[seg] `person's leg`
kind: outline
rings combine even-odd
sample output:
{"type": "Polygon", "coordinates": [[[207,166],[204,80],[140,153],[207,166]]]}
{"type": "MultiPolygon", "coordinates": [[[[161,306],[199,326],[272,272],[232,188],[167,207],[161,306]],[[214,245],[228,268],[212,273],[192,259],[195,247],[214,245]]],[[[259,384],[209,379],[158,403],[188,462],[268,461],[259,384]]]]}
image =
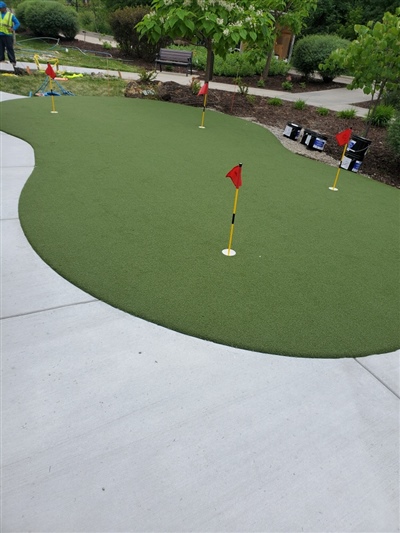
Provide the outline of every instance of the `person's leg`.
{"type": "Polygon", "coordinates": [[[5,38],[4,40],[5,35],[0,35],[0,61],[4,61],[5,59],[5,38]]]}
{"type": "Polygon", "coordinates": [[[6,35],[5,44],[6,49],[9,60],[12,65],[15,66],[16,62],[15,55],[13,47],[13,35],[6,35]]]}

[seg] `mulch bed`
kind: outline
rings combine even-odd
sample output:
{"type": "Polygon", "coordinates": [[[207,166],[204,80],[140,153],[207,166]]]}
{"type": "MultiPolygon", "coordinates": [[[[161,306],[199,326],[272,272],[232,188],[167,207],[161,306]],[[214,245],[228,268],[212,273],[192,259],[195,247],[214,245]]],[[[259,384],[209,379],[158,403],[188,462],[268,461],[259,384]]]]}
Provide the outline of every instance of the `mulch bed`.
{"type": "MultiPolygon", "coordinates": [[[[242,94],[213,90],[211,81],[207,103],[208,107],[227,114],[251,119],[264,125],[282,128],[282,132],[288,122],[293,122],[327,136],[325,152],[339,161],[342,153],[342,148],[338,146],[335,137],[336,133],[350,127],[358,136],[364,136],[365,128],[365,122],[363,118],[345,119],[338,118],[333,110],[326,116],[320,116],[314,107],[308,106],[303,110],[295,110],[292,102],[282,101],[282,106],[273,106],[268,104],[270,98],[255,96],[248,98],[242,94]]],[[[386,141],[386,128],[371,127],[367,135],[368,139],[372,141],[361,167],[361,172],[374,179],[395,187],[400,188],[400,158],[395,158],[386,141]]],[[[173,82],[163,83],[162,98],[177,103],[198,107],[202,107],[202,98],[193,94],[189,86],[191,78],[188,76],[188,86],[182,86],[173,82]]],[[[334,82],[327,83],[317,80],[310,81],[304,86],[300,77],[291,75],[293,86],[292,92],[299,93],[303,92],[324,90],[343,87],[345,85],[334,82]]],[[[269,78],[265,84],[264,89],[282,91],[282,83],[288,79],[283,76],[274,76],[269,78]]],[[[258,87],[259,76],[241,78],[241,83],[250,87],[258,87]]],[[[135,65],[143,67],[147,70],[154,70],[154,64],[135,59],[135,65]]],[[[235,78],[221,77],[214,77],[213,81],[234,84],[235,78]]],[[[100,46],[85,42],[84,47],[89,50],[105,50],[100,46]]],[[[70,41],[69,45],[83,48],[83,43],[79,41],[70,41]]],[[[118,51],[112,50],[113,56],[124,60],[118,51]]],[[[197,72],[196,77],[203,77],[203,72],[197,72]]],[[[132,66],[132,59],[128,62],[132,66]]]]}

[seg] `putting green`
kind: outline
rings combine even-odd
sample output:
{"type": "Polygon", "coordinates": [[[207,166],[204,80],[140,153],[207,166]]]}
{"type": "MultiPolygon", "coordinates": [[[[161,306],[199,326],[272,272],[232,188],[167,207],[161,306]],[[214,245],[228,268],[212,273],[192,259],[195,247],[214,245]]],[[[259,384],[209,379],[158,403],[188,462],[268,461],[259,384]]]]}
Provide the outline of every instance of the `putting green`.
{"type": "Polygon", "coordinates": [[[27,140],[35,149],[36,167],[20,198],[20,218],[25,234],[36,251],[58,273],[92,295],[131,314],[178,331],[215,342],[268,353],[314,357],[357,356],[391,351],[399,347],[399,263],[398,190],[342,170],[336,193],[329,191],[336,169],[289,152],[266,130],[250,122],[208,111],[204,130],[198,128],[202,110],[160,102],[118,98],[56,98],[58,114],[50,114],[50,99],[26,99],[2,103],[2,128],[7,132],[27,140]],[[243,163],[243,185],[239,192],[233,247],[236,257],[226,257],[221,252],[228,244],[235,188],[225,173],[238,163],[243,163]]]}

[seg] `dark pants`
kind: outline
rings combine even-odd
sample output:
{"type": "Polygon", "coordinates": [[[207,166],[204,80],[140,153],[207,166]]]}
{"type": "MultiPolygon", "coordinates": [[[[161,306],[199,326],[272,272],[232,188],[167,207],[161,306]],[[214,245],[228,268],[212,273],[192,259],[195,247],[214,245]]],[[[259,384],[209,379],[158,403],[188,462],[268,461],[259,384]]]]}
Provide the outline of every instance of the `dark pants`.
{"type": "Polygon", "coordinates": [[[9,58],[10,63],[15,64],[16,62],[13,46],[13,37],[12,33],[11,35],[0,34],[0,61],[4,61],[5,57],[5,50],[7,50],[8,60],[9,58]]]}

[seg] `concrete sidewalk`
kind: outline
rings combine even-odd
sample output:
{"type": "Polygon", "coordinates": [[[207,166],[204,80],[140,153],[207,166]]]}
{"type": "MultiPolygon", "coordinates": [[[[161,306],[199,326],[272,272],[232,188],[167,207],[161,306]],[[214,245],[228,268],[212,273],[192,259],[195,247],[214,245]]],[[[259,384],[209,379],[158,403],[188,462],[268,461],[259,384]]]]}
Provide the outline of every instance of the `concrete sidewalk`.
{"type": "MultiPolygon", "coordinates": [[[[126,314],[91,297],[56,274],[31,250],[18,221],[18,197],[35,164],[33,149],[21,140],[0,132],[2,201],[2,496],[1,531],[8,533],[39,531],[43,533],[82,532],[321,532],[393,533],[399,530],[399,352],[356,359],[327,360],[290,358],[243,351],[178,334],[126,314]]],[[[14,96],[1,93],[2,102],[14,96]]]]}

